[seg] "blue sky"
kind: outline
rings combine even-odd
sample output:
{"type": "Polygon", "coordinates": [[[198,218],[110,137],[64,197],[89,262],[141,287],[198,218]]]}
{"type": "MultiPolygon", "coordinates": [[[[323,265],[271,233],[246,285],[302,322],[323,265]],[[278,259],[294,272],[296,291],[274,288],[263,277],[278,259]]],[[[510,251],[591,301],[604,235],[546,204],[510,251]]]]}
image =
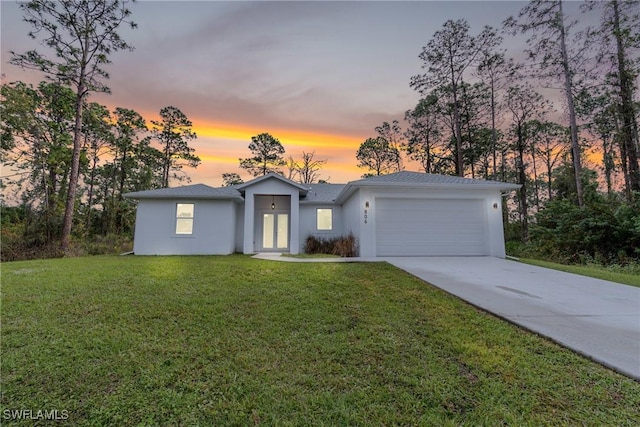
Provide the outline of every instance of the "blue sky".
{"type": "MultiPolygon", "coordinates": [[[[296,2],[140,1],[130,6],[138,30],[122,29],[121,35],[136,48],[133,52],[119,52],[111,57],[113,62],[109,67],[112,95],[92,95],[92,99],[113,108],[117,106],[135,109],[148,119],[154,119],[162,107],[172,105],[181,109],[193,122],[199,137],[194,146],[204,161],[198,170],[189,172],[195,182],[220,185],[222,172],[237,172],[248,178],[238,167],[237,157],[249,157],[248,146],[252,135],[266,131],[279,138],[290,156],[298,157],[302,151],[316,150],[316,156],[329,160],[322,175],[333,183],[357,179],[365,171],[355,168],[357,147],[384,121],[401,120],[405,111],[415,106],[420,96],[408,86],[411,76],[422,73],[418,54],[447,19],[467,19],[475,35],[486,25],[500,27],[503,20],[519,11],[526,2],[449,1],[445,2],[296,2]]],[[[29,27],[21,21],[21,13],[15,2],[3,0],[1,4],[1,51],[3,82],[21,80],[36,83],[41,79],[37,73],[18,69],[7,64],[10,50],[21,52],[39,46],[27,37],[29,27]]],[[[512,56],[521,57],[524,38],[507,37],[504,46],[512,56]]],[[[576,13],[579,2],[569,2],[566,7],[568,13],[576,13]]]]}

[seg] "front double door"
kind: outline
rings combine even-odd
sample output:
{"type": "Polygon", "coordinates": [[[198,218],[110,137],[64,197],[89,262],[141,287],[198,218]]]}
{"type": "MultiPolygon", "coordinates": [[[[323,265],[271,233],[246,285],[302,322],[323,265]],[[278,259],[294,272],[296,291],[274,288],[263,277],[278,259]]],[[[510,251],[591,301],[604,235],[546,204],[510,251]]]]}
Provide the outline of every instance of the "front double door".
{"type": "Polygon", "coordinates": [[[276,250],[286,251],[289,247],[289,213],[281,213],[273,212],[271,213],[263,213],[262,218],[262,249],[267,251],[271,250],[278,251],[276,250]]]}

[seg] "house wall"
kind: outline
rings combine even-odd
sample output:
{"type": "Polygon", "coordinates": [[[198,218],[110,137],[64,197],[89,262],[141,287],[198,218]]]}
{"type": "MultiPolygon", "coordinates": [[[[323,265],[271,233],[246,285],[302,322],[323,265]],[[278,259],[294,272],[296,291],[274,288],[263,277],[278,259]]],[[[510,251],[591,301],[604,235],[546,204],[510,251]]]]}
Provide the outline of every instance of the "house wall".
{"type": "MultiPolygon", "coordinates": [[[[405,188],[394,187],[394,188],[368,187],[359,189],[358,209],[364,211],[365,202],[370,202],[367,211],[367,223],[362,222],[360,228],[359,248],[361,257],[376,257],[376,200],[380,198],[447,199],[482,199],[485,212],[484,232],[487,237],[487,256],[504,257],[505,253],[500,191],[494,190],[476,190],[405,188]],[[495,202],[498,208],[492,207],[495,202]]],[[[355,194],[345,203],[344,215],[350,219],[357,218],[353,215],[356,210],[355,206],[347,208],[347,203],[356,202],[355,194]]],[[[397,208],[400,212],[403,208],[400,203],[397,208]]],[[[360,212],[359,217],[364,216],[360,212]]]]}
{"type": "Polygon", "coordinates": [[[359,220],[360,235],[359,242],[359,256],[364,257],[376,257],[375,224],[375,201],[376,193],[369,187],[359,188],[359,193],[358,204],[353,209],[358,212],[356,216],[359,220]],[[366,218],[364,217],[365,213],[366,209],[366,218]],[[367,202],[369,207],[366,207],[367,202]]]}
{"type": "Polygon", "coordinates": [[[190,200],[184,199],[178,200],[141,199],[138,203],[134,239],[134,253],[138,255],[164,255],[229,254],[234,252],[236,244],[236,204],[229,200],[190,200]],[[176,203],[194,203],[193,233],[189,235],[180,235],[175,233],[176,221],[176,203]]]}
{"type": "MultiPolygon", "coordinates": [[[[259,213],[259,209],[255,202],[267,199],[256,198],[256,196],[289,196],[290,234],[289,252],[293,254],[299,253],[300,242],[299,233],[300,228],[299,221],[299,189],[296,188],[275,178],[271,178],[254,184],[245,188],[245,199],[243,223],[244,224],[243,249],[243,253],[248,254],[257,252],[258,250],[256,243],[262,237],[257,234],[256,217],[259,213]]],[[[278,198],[276,204],[282,199],[278,198]]]]}
{"type": "MultiPolygon", "coordinates": [[[[356,238],[358,247],[360,248],[363,229],[365,227],[364,220],[364,202],[361,202],[360,191],[358,188],[350,198],[345,201],[342,206],[343,224],[343,230],[345,234],[352,233],[356,238]]],[[[358,253],[360,253],[359,249],[358,248],[358,253]]]]}
{"type": "Polygon", "coordinates": [[[304,205],[300,205],[300,231],[299,236],[300,240],[299,245],[301,252],[304,252],[304,248],[307,237],[311,235],[324,238],[332,238],[346,234],[343,223],[343,210],[341,206],[330,204],[320,204],[304,205]],[[317,230],[317,209],[333,209],[332,224],[333,230],[317,230]]]}
{"type": "Polygon", "coordinates": [[[485,201],[486,215],[488,224],[489,242],[489,255],[494,257],[505,258],[506,254],[505,248],[504,227],[502,213],[502,194],[498,191],[489,192],[485,201]]]}
{"type": "Polygon", "coordinates": [[[245,203],[234,203],[235,229],[235,243],[234,252],[242,253],[243,249],[244,229],[243,227],[244,223],[244,215],[245,203]]]}

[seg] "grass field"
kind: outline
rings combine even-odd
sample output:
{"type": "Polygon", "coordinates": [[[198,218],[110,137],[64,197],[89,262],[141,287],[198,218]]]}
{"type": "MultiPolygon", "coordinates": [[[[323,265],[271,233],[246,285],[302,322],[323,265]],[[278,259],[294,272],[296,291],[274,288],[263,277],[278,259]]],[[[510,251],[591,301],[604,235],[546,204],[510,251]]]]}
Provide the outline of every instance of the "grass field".
{"type": "MultiPolygon", "coordinates": [[[[239,257],[93,257],[4,263],[2,267],[2,383],[1,422],[5,425],[12,410],[65,411],[67,425],[203,425],[434,425],[603,425],[630,426],[640,424],[640,385],[557,345],[478,310],[384,263],[284,263],[239,257]]],[[[16,425],[34,425],[32,419],[16,425]]]]}
{"type": "Polygon", "coordinates": [[[530,264],[562,271],[577,274],[596,278],[633,286],[640,287],[640,271],[637,271],[637,265],[635,269],[628,268],[626,269],[619,267],[608,267],[593,265],[568,265],[533,259],[520,259],[518,261],[530,264]]]}

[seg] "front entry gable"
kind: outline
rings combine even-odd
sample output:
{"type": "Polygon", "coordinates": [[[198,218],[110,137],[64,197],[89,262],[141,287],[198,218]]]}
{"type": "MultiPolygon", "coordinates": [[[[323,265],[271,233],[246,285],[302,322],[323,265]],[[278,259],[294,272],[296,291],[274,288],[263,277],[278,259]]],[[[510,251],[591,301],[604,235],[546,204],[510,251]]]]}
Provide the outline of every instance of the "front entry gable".
{"type": "Polygon", "coordinates": [[[243,224],[244,224],[243,253],[251,253],[265,251],[287,251],[293,254],[299,253],[300,247],[299,242],[300,238],[299,234],[300,214],[299,204],[300,198],[306,196],[309,188],[273,173],[271,173],[236,187],[243,195],[245,200],[243,224]]]}

